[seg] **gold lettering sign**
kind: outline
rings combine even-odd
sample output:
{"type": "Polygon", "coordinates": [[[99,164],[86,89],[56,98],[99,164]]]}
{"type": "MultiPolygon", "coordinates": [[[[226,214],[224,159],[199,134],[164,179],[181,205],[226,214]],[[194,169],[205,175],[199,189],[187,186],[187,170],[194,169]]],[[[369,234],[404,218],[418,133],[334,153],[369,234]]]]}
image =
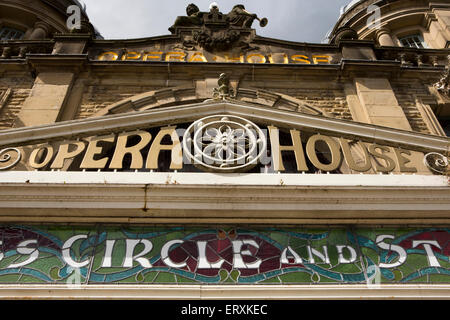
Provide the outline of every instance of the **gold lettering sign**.
{"type": "MultiPolygon", "coordinates": [[[[184,165],[193,163],[183,163],[183,151],[176,125],[160,128],[153,141],[151,132],[141,130],[91,137],[84,140],[66,141],[53,146],[49,144],[37,146],[31,151],[28,162],[31,168],[40,170],[53,169],[62,170],[65,166],[65,162],[78,158],[74,163],[81,163],[78,169],[106,169],[159,170],[163,167],[172,170],[183,170],[184,165]],[[163,151],[167,152],[166,156],[160,157],[163,151]]],[[[274,126],[267,126],[269,141],[261,145],[270,145],[270,166],[276,172],[285,172],[287,167],[290,171],[301,172],[310,172],[313,168],[326,172],[340,171],[343,161],[350,170],[363,173],[373,170],[379,173],[388,173],[394,171],[405,173],[414,173],[418,171],[412,160],[411,151],[375,144],[371,144],[318,134],[312,135],[294,129],[289,130],[290,142],[284,142],[285,137],[280,138],[280,130],[274,126]],[[292,162],[286,167],[287,161],[292,162]]],[[[205,145],[210,144],[209,150],[223,150],[215,152],[213,157],[226,157],[224,151],[235,150],[226,144],[228,135],[231,128],[226,132],[210,130],[207,134],[205,145]]],[[[244,151],[246,147],[244,138],[237,130],[234,134],[245,144],[236,147],[244,151]]],[[[261,159],[261,165],[268,166],[261,159]]],[[[260,150],[253,150],[255,154],[260,150]]]]}
{"type": "Polygon", "coordinates": [[[48,145],[44,145],[33,150],[29,158],[29,164],[32,168],[36,169],[40,169],[43,168],[48,165],[52,158],[54,153],[54,150],[52,146],[48,145]],[[40,160],[43,158],[44,153],[46,154],[44,160],[40,160]]]}
{"type": "Polygon", "coordinates": [[[126,155],[130,154],[132,158],[130,169],[141,169],[143,166],[143,160],[141,150],[147,146],[150,142],[151,138],[151,134],[145,131],[137,131],[133,132],[127,133],[122,133],[118,135],[117,140],[115,151],[109,167],[112,169],[123,169],[123,160],[126,155]],[[127,148],[127,145],[129,138],[134,136],[138,136],[140,138],[140,142],[133,146],[127,148]]]}
{"type": "Polygon", "coordinates": [[[185,58],[187,54],[184,52],[167,52],[166,54],[165,61],[170,62],[181,62],[185,61],[185,58]]]}
{"type": "Polygon", "coordinates": [[[311,64],[311,61],[309,61],[308,57],[304,55],[293,55],[291,58],[294,63],[300,63],[307,64],[311,64]]]}
{"type": "Polygon", "coordinates": [[[270,53],[266,54],[261,52],[256,52],[247,54],[235,55],[230,53],[226,53],[222,56],[212,55],[200,52],[170,51],[144,51],[127,51],[123,54],[113,51],[107,51],[100,54],[96,57],[97,60],[112,61],[142,61],[155,62],[159,61],[174,62],[187,62],[191,63],[200,62],[224,62],[228,63],[271,64],[330,64],[332,60],[331,55],[315,55],[279,53],[270,53]]]}
{"type": "Polygon", "coordinates": [[[313,135],[308,141],[306,149],[308,157],[314,166],[319,169],[323,171],[333,171],[338,169],[340,165],[342,158],[339,145],[333,138],[327,136],[317,135],[313,135]],[[320,141],[325,143],[331,152],[332,160],[330,164],[324,164],[318,159],[316,149],[316,144],[320,141]]]}
{"type": "Polygon", "coordinates": [[[143,56],[143,61],[161,61],[162,59],[163,52],[145,52],[143,56]]]}
{"type": "Polygon", "coordinates": [[[68,159],[71,159],[82,153],[85,149],[86,147],[85,143],[81,141],[73,141],[71,142],[67,142],[61,145],[60,146],[57,154],[51,166],[52,169],[62,169],[64,166],[64,161],[68,159]],[[71,151],[69,151],[69,150],[71,146],[75,147],[75,149],[71,151]]]}
{"type": "Polygon", "coordinates": [[[352,154],[349,142],[345,139],[340,138],[342,139],[338,140],[340,141],[341,148],[343,152],[345,161],[349,168],[352,170],[359,172],[365,172],[369,171],[372,167],[372,165],[370,159],[369,154],[365,145],[361,142],[357,142],[357,143],[362,151],[363,152],[363,156],[362,156],[364,164],[360,166],[361,165],[358,165],[354,158],[353,154],[352,154]]]}
{"type": "Polygon", "coordinates": [[[159,155],[162,150],[167,150],[171,151],[171,159],[170,169],[175,170],[182,169],[183,165],[182,160],[182,150],[180,141],[175,126],[171,126],[160,130],[153,143],[150,149],[146,165],[146,169],[158,169],[158,161],[159,155]],[[162,139],[168,135],[171,139],[173,144],[167,145],[162,144],[162,139]]]}
{"type": "Polygon", "coordinates": [[[387,147],[374,144],[369,146],[369,153],[375,157],[375,161],[376,171],[379,172],[383,172],[387,173],[393,171],[395,168],[395,163],[393,159],[391,158],[386,154],[384,153],[389,153],[390,149],[387,147]],[[376,150],[380,150],[379,152],[376,150]],[[383,163],[384,161],[384,166],[383,163]]]}
{"type": "Polygon", "coordinates": [[[300,132],[296,130],[291,130],[290,132],[293,145],[291,146],[281,146],[279,140],[279,132],[278,128],[272,126],[268,126],[271,143],[272,151],[272,156],[273,166],[275,171],[285,171],[285,168],[283,164],[282,155],[282,151],[293,151],[295,155],[297,170],[306,172],[308,169],[306,162],[302,144],[300,134],[300,132]]]}
{"type": "Polygon", "coordinates": [[[113,143],[115,139],[115,135],[111,134],[106,136],[92,137],[89,142],[87,149],[82,162],[80,166],[81,169],[104,169],[109,159],[108,156],[98,160],[93,159],[97,155],[101,155],[103,149],[96,144],[101,141],[109,142],[113,143]]]}

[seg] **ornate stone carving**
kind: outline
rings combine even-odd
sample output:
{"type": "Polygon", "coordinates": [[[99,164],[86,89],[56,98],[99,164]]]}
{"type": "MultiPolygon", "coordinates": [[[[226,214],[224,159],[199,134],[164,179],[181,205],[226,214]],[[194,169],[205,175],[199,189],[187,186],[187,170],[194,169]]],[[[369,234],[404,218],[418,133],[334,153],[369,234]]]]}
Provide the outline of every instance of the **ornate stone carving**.
{"type": "Polygon", "coordinates": [[[440,93],[448,98],[450,98],[450,55],[446,58],[448,59],[448,63],[446,67],[446,70],[442,76],[439,82],[438,81],[435,85],[436,88],[440,93]]]}
{"type": "Polygon", "coordinates": [[[176,28],[179,27],[192,27],[201,26],[203,21],[202,17],[204,13],[200,11],[198,7],[194,4],[192,4],[192,3],[187,6],[186,10],[187,16],[178,16],[173,26],[172,26],[168,29],[173,33],[175,33],[176,28]]]}
{"type": "Polygon", "coordinates": [[[203,118],[193,123],[187,130],[183,138],[183,146],[185,153],[195,166],[207,171],[220,172],[244,172],[249,170],[256,165],[258,161],[262,156],[267,146],[267,142],[263,132],[257,125],[245,119],[234,116],[219,115],[203,118]]]}
{"type": "Polygon", "coordinates": [[[218,83],[219,87],[218,88],[214,88],[213,94],[213,98],[219,100],[227,100],[235,97],[234,89],[232,87],[228,76],[224,73],[222,73],[219,78],[218,83]]]}
{"type": "Polygon", "coordinates": [[[447,174],[449,171],[449,162],[448,158],[441,154],[432,152],[434,153],[429,153],[424,156],[424,164],[434,173],[443,174],[447,174]]]}
{"type": "Polygon", "coordinates": [[[196,43],[202,48],[206,49],[208,51],[223,51],[227,50],[232,47],[234,43],[239,40],[240,36],[239,32],[235,30],[223,30],[219,32],[214,32],[208,29],[201,29],[203,30],[193,32],[193,38],[196,43]]]}
{"type": "Polygon", "coordinates": [[[0,171],[3,170],[7,170],[12,168],[18,164],[21,161],[22,155],[19,149],[13,148],[5,148],[7,149],[0,150],[0,171]],[[15,153],[17,154],[14,158],[13,154],[15,153]]]}
{"type": "Polygon", "coordinates": [[[195,50],[195,45],[208,51],[226,51],[233,47],[241,47],[248,51],[252,49],[250,45],[252,32],[250,32],[254,20],[260,21],[260,26],[266,26],[268,22],[267,18],[259,19],[256,14],[252,14],[246,11],[244,5],[238,5],[234,6],[231,12],[227,14],[221,13],[217,5],[212,3],[209,12],[201,12],[195,4],[191,4],[186,8],[187,16],[177,17],[175,24],[168,29],[174,34],[182,30],[188,30],[192,35],[183,34],[182,44],[177,45],[173,48],[180,48],[186,50],[195,50]]]}

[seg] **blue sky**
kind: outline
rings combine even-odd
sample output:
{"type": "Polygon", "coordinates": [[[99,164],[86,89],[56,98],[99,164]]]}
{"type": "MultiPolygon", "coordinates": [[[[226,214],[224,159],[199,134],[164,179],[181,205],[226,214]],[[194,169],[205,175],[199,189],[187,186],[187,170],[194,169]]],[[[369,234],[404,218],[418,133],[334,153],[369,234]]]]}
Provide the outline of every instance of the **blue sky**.
{"type": "Polygon", "coordinates": [[[261,18],[266,16],[269,20],[267,27],[261,29],[255,21],[254,27],[257,31],[258,35],[280,39],[302,42],[320,43],[324,38],[326,34],[335,24],[339,16],[340,8],[350,2],[350,0],[237,0],[193,0],[187,1],[178,0],[82,0],[87,6],[87,11],[92,22],[106,39],[117,39],[140,38],[169,34],[168,27],[172,25],[178,15],[185,15],[185,7],[193,1],[202,11],[208,11],[209,5],[214,1],[218,3],[220,10],[224,13],[228,13],[235,4],[244,4],[247,10],[256,14],[261,18]]]}

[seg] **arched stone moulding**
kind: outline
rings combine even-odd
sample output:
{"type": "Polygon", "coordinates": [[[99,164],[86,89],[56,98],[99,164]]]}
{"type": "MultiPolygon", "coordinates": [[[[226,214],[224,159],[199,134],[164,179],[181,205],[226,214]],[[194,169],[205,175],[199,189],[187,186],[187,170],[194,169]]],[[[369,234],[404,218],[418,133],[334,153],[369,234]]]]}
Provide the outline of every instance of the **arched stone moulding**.
{"type": "MultiPolygon", "coordinates": [[[[177,105],[199,103],[208,99],[202,98],[195,87],[190,87],[182,86],[147,92],[120,101],[103,109],[95,114],[94,117],[107,115],[124,113],[136,111],[142,111],[159,108],[169,107],[177,105]]],[[[301,112],[301,113],[331,117],[329,114],[317,108],[307,105],[303,101],[287,95],[282,94],[259,89],[245,88],[238,88],[235,100],[255,105],[270,107],[278,109],[301,112]]]]}

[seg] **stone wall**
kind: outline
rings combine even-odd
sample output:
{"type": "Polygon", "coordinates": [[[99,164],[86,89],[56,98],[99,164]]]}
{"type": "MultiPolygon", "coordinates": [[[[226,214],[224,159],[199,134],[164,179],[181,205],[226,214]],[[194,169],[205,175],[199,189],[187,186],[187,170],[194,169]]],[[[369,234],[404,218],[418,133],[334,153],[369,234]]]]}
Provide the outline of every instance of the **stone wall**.
{"type": "Polygon", "coordinates": [[[15,76],[1,77],[0,80],[0,91],[4,92],[9,89],[11,89],[11,94],[9,98],[5,101],[5,105],[0,109],[0,130],[11,129],[21,109],[23,104],[30,94],[32,86],[34,81],[31,77],[23,75],[19,75],[15,76]]]}
{"type": "Polygon", "coordinates": [[[426,124],[423,119],[421,114],[417,107],[416,101],[416,97],[426,96],[430,95],[430,94],[426,86],[420,81],[416,81],[409,79],[399,79],[391,81],[392,87],[397,99],[399,104],[402,108],[411,126],[412,130],[418,132],[427,134],[431,134],[426,124]]]}
{"type": "Polygon", "coordinates": [[[311,79],[311,81],[300,81],[279,83],[275,82],[272,83],[267,81],[262,85],[255,82],[256,86],[252,86],[252,83],[247,84],[256,88],[284,94],[294,97],[304,102],[308,105],[321,110],[339,119],[352,120],[352,116],[349,109],[344,90],[344,83],[334,81],[326,82],[319,82],[316,80],[311,79]]]}
{"type": "Polygon", "coordinates": [[[94,84],[85,85],[81,104],[76,114],[75,119],[83,119],[91,116],[108,106],[127,98],[143,93],[160,89],[162,87],[154,86],[131,85],[129,84],[126,83],[122,84],[106,85],[102,84],[98,85],[94,84]]]}

